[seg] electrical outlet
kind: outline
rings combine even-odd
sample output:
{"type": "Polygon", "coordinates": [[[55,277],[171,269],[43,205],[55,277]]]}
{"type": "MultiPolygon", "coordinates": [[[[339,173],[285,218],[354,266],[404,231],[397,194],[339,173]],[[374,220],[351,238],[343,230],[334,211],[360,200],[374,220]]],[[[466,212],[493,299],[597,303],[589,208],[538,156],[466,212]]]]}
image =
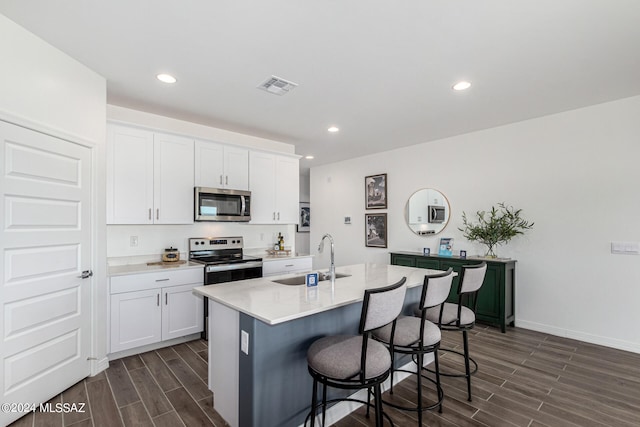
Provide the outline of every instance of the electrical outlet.
{"type": "Polygon", "coordinates": [[[130,236],[130,246],[133,247],[137,247],[138,245],[138,236],[130,236]]]}
{"type": "Polygon", "coordinates": [[[249,354],[249,333],[243,330],[241,332],[241,351],[247,355],[249,354]]]}

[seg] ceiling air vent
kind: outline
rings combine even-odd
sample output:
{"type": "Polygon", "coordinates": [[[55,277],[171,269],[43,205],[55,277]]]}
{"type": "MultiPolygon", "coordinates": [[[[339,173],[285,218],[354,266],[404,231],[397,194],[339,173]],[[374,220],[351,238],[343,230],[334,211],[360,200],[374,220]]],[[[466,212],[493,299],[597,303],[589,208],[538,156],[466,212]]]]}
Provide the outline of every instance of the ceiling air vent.
{"type": "Polygon", "coordinates": [[[256,87],[259,89],[264,90],[273,94],[279,95],[283,95],[294,89],[299,84],[274,76],[272,76],[256,87]]]}

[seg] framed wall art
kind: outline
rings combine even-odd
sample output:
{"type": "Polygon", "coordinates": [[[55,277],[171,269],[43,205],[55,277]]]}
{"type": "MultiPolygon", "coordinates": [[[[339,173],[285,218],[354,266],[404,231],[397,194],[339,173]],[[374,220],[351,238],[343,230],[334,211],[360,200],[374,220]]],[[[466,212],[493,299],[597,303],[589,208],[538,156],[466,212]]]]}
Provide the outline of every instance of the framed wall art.
{"type": "Polygon", "coordinates": [[[387,248],[387,213],[381,213],[379,214],[365,214],[365,243],[366,247],[372,247],[387,248]]]}
{"type": "Polygon", "coordinates": [[[366,209],[387,209],[387,174],[380,174],[365,177],[366,207],[366,209]]]}
{"type": "Polygon", "coordinates": [[[306,202],[301,202],[300,205],[299,219],[299,223],[297,226],[297,232],[310,232],[310,204],[306,202]]]}

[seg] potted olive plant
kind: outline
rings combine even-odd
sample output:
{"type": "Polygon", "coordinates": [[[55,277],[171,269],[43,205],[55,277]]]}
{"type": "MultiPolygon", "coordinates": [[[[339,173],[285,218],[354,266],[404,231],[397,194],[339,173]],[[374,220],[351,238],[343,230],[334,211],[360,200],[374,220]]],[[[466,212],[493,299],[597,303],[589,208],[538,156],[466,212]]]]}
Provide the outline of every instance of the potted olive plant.
{"type": "Polygon", "coordinates": [[[462,213],[463,227],[458,229],[463,232],[463,236],[470,241],[476,241],[487,246],[486,257],[496,258],[495,250],[495,246],[509,242],[514,237],[533,227],[534,223],[527,221],[521,217],[521,209],[517,209],[500,202],[497,206],[493,206],[489,212],[481,211],[476,212],[477,219],[477,223],[473,223],[468,220],[465,212],[462,213]]]}

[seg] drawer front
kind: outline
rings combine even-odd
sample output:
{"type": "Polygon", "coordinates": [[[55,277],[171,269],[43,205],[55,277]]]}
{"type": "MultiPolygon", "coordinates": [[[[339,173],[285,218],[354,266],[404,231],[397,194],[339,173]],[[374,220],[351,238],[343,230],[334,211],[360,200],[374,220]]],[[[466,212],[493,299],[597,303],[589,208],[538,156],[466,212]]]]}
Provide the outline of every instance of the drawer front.
{"type": "Polygon", "coordinates": [[[312,268],[312,260],[310,256],[306,258],[285,259],[269,261],[263,261],[263,277],[289,273],[310,271],[312,268]]]}
{"type": "Polygon", "coordinates": [[[203,268],[194,268],[192,269],[156,271],[151,273],[146,273],[116,276],[110,278],[110,293],[113,294],[152,289],[157,289],[163,287],[188,284],[202,284],[204,279],[204,272],[203,268]]]}

